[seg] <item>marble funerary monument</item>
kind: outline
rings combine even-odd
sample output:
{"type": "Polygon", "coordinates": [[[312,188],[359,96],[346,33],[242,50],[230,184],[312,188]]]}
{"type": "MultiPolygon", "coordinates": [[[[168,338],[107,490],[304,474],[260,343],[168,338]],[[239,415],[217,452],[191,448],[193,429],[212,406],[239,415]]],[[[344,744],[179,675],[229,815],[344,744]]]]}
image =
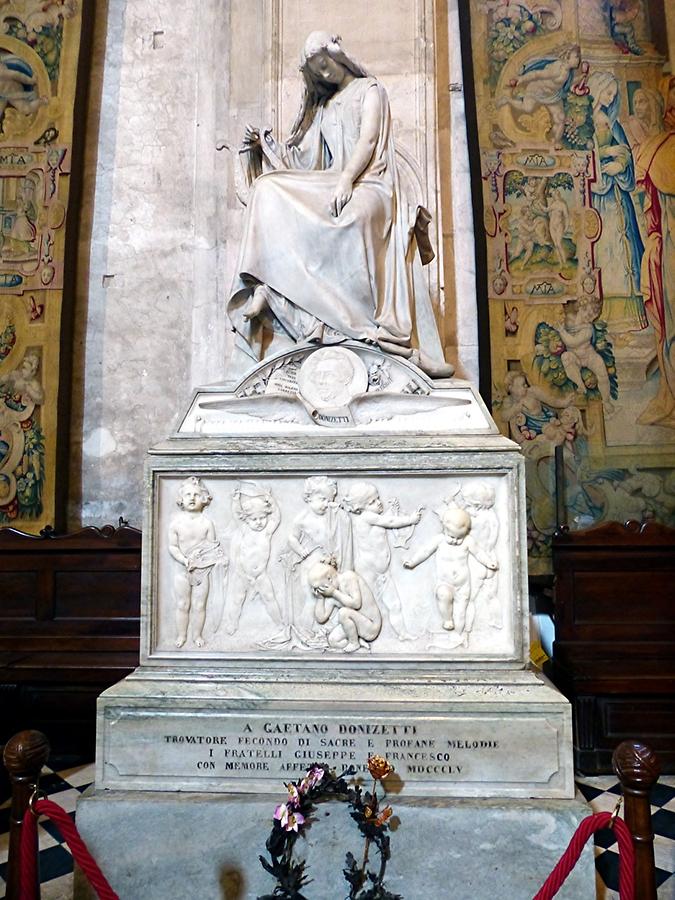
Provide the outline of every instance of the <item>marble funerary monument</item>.
{"type": "MultiPolygon", "coordinates": [[[[247,209],[227,312],[236,338],[228,382],[196,391],[173,436],[151,450],[147,462],[141,667],[99,700],[96,792],[80,804],[79,819],[93,844],[102,839],[97,816],[129,808],[146,829],[162,807],[203,834],[210,853],[215,853],[211,829],[234,828],[250,841],[235,837],[229,865],[246,872],[246,897],[264,883],[264,873],[253,873],[272,811],[268,799],[315,761],[365,772],[368,753],[385,754],[397,770],[392,784],[419,839],[435,824],[423,801],[436,797],[447,816],[453,798],[543,798],[545,811],[573,795],[570,709],[565,699],[529,666],[523,459],[515,444],[500,435],[477,392],[445,360],[425,266],[433,261],[429,214],[405,156],[396,145],[387,90],[333,33],[311,32],[301,52],[301,106],[285,143],[266,126],[248,125],[239,153],[239,187],[247,209]],[[226,795],[217,806],[169,792],[226,795]]],[[[406,897],[442,895],[419,891],[409,872],[397,885],[406,897]]],[[[571,818],[553,849],[562,848],[573,825],[571,818]]],[[[314,896],[337,896],[318,884],[314,896]]]]}

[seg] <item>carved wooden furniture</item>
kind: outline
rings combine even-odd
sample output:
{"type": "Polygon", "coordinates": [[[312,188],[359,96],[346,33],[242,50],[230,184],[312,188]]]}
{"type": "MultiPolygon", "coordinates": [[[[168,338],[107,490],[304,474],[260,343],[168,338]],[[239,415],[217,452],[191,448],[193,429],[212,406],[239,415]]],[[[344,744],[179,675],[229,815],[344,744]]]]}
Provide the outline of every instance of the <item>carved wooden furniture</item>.
{"type": "Polygon", "coordinates": [[[573,703],[575,764],[580,771],[590,775],[611,771],[612,750],[618,743],[634,734],[641,734],[657,752],[664,772],[675,772],[675,531],[657,523],[610,523],[585,531],[558,530],[553,540],[553,562],[555,577],[555,637],[552,679],[573,703]]]}
{"type": "Polygon", "coordinates": [[[55,752],[93,753],[95,736],[95,701],[99,693],[122,678],[138,665],[141,532],[122,523],[120,527],[86,528],[76,533],[59,536],[48,530],[36,537],[10,529],[0,529],[0,743],[19,728],[38,727],[49,732],[55,752]]]}

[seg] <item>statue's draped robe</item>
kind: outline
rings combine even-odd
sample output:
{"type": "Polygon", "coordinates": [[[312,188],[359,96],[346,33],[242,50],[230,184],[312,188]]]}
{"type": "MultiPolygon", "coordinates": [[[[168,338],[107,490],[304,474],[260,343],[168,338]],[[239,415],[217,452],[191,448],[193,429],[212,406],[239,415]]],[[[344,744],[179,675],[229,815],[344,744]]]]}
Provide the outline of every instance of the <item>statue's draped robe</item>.
{"type": "Polygon", "coordinates": [[[428,223],[428,213],[414,201],[410,202],[399,186],[387,91],[372,77],[357,78],[318,109],[299,146],[280,146],[266,133],[261,145],[266,166],[275,169],[256,177],[250,195],[238,263],[228,311],[232,324],[245,341],[245,349],[257,360],[263,356],[261,323],[248,323],[242,313],[252,287],[260,283],[268,285],[268,304],[274,315],[274,325],[296,341],[315,340],[325,343],[347,338],[375,343],[382,340],[410,348],[415,330],[419,344],[430,359],[444,360],[416,241],[428,223]],[[371,160],[355,183],[351,199],[337,218],[330,214],[330,203],[340,176],[359,139],[364,99],[368,91],[376,92],[380,106],[380,130],[371,160]]]}

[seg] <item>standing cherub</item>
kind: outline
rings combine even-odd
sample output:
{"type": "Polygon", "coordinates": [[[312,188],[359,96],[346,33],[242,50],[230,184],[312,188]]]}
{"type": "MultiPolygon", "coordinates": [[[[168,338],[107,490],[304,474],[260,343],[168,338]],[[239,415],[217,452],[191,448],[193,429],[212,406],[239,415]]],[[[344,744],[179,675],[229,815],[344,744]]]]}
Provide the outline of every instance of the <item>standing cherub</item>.
{"type": "Polygon", "coordinates": [[[366,482],[353,482],[344,500],[345,507],[353,516],[354,544],[356,555],[356,567],[363,575],[377,598],[387,610],[391,625],[399,640],[413,639],[405,625],[401,600],[390,572],[391,554],[388,531],[416,525],[420,522],[423,508],[418,508],[414,513],[401,514],[391,509],[386,512],[376,485],[366,482]]]}
{"type": "Polygon", "coordinates": [[[175,575],[173,585],[176,608],[176,621],[177,635],[175,646],[180,649],[187,641],[188,629],[191,619],[194,644],[199,648],[204,646],[203,630],[206,616],[206,609],[210,586],[210,574],[214,567],[223,557],[219,542],[216,538],[214,522],[203,512],[213,498],[201,479],[193,476],[184,480],[179,487],[176,503],[180,511],[172,517],[169,527],[169,553],[182,567],[175,575]]]}
{"type": "Polygon", "coordinates": [[[475,615],[475,601],[472,595],[469,562],[469,554],[473,556],[488,569],[495,570],[499,567],[497,561],[480,547],[470,535],[471,527],[471,517],[467,511],[455,506],[447,506],[441,514],[442,533],[436,536],[403,562],[405,568],[412,569],[435,554],[436,578],[435,596],[442,619],[442,627],[448,631],[454,631],[463,638],[464,647],[468,644],[468,635],[472,628],[475,615]]]}
{"type": "Polygon", "coordinates": [[[315,592],[316,600],[314,615],[319,623],[323,625],[329,622],[333,613],[337,609],[337,623],[330,631],[327,639],[330,647],[352,653],[362,647],[368,647],[379,635],[382,624],[382,617],[372,592],[363,578],[353,570],[338,572],[337,561],[332,557],[328,557],[313,565],[308,574],[309,583],[315,592]]]}
{"type": "Polygon", "coordinates": [[[223,616],[227,633],[233,635],[237,630],[243,606],[246,600],[260,597],[268,614],[276,625],[282,625],[282,618],[272,581],[267,571],[271,550],[272,537],[280,523],[281,516],[278,504],[271,493],[252,482],[245,482],[233,492],[232,503],[233,517],[242,524],[232,539],[230,551],[231,563],[228,590],[223,616]]]}
{"type": "MultiPolygon", "coordinates": [[[[499,520],[494,508],[496,497],[494,487],[486,482],[472,480],[462,488],[462,494],[466,510],[471,518],[471,536],[490,557],[495,558],[499,532],[499,520]]],[[[492,608],[497,597],[498,585],[497,570],[479,562],[478,584],[475,591],[475,605],[485,606],[492,613],[496,613],[491,622],[497,629],[502,627],[502,608],[496,610],[492,608]]],[[[466,627],[469,632],[471,627],[466,627]]]]}
{"type": "Polygon", "coordinates": [[[351,524],[347,515],[336,503],[337,489],[337,480],[321,475],[306,478],[303,488],[303,498],[305,505],[295,517],[287,539],[287,549],[282,555],[287,575],[287,591],[290,602],[290,618],[297,634],[303,642],[312,641],[316,636],[321,642],[321,635],[315,634],[317,622],[314,615],[315,595],[308,581],[308,573],[312,566],[325,557],[333,556],[340,570],[352,568],[351,524]]]}

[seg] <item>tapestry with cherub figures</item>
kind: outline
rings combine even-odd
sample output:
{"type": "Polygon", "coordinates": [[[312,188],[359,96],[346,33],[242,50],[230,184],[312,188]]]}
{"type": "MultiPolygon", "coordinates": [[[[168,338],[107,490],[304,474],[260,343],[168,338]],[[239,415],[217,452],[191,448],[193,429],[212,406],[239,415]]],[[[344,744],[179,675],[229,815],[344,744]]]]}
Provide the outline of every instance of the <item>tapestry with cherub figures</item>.
{"type": "Polygon", "coordinates": [[[83,23],[82,0],[1,0],[0,5],[0,527],[7,525],[34,532],[55,521],[55,500],[59,474],[57,470],[57,436],[68,425],[57,421],[61,366],[60,353],[64,303],[66,232],[71,192],[73,128],[79,57],[83,23]]]}
{"type": "Polygon", "coordinates": [[[567,523],[576,529],[609,520],[654,518],[675,525],[675,135],[675,74],[668,60],[667,19],[674,14],[662,0],[470,0],[471,25],[487,245],[493,411],[504,432],[519,443],[526,457],[530,570],[540,574],[549,570],[551,536],[555,528],[555,449],[561,446],[567,523]]]}

